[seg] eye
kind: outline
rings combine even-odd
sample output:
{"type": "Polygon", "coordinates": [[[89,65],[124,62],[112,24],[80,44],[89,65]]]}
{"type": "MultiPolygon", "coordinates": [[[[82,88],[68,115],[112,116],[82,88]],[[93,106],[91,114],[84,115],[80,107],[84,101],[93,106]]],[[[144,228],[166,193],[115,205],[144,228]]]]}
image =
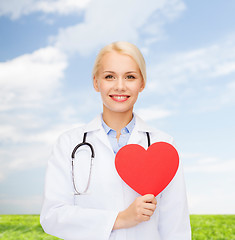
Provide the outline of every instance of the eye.
{"type": "Polygon", "coordinates": [[[112,75],[109,75],[105,76],[105,79],[112,79],[114,77],[112,75]]]}
{"type": "Polygon", "coordinates": [[[127,75],[127,77],[125,78],[130,79],[135,79],[135,76],[131,75],[127,75]]]}

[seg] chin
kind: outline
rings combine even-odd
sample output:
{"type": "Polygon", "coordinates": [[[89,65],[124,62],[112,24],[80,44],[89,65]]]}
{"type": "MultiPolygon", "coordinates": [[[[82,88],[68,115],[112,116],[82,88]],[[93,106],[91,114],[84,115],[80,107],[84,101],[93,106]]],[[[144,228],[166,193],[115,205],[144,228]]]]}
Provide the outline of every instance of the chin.
{"type": "Polygon", "coordinates": [[[117,113],[126,113],[131,111],[132,113],[133,109],[134,108],[112,108],[106,107],[110,112],[117,113]]]}

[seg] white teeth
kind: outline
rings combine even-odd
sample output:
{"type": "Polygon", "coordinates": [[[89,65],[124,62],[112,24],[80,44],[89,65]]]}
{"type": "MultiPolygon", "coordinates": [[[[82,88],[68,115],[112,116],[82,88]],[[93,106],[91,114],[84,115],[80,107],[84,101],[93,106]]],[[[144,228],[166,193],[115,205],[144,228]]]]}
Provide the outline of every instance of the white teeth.
{"type": "Polygon", "coordinates": [[[120,100],[126,99],[128,97],[126,96],[113,96],[113,98],[120,100]]]}

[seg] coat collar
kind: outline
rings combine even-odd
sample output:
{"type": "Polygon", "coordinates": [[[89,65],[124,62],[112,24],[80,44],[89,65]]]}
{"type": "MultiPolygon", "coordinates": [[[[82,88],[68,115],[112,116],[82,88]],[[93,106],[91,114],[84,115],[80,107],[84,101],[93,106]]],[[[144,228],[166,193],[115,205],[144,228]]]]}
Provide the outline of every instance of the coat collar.
{"type": "MultiPolygon", "coordinates": [[[[113,150],[110,142],[107,135],[104,130],[104,129],[102,125],[102,116],[100,113],[99,115],[86,125],[84,127],[84,132],[94,132],[98,139],[105,145],[113,152],[113,150]]],[[[154,130],[148,126],[141,118],[134,113],[136,120],[135,126],[133,130],[129,139],[128,144],[140,144],[141,140],[141,134],[138,133],[143,132],[151,132],[154,130]]]]}
{"type": "Polygon", "coordinates": [[[84,126],[84,132],[89,132],[99,130],[103,128],[102,126],[102,122],[101,118],[102,116],[100,113],[99,115],[94,118],[94,119],[84,126]]]}
{"type": "Polygon", "coordinates": [[[141,144],[142,137],[140,137],[144,135],[140,134],[142,132],[149,132],[149,133],[153,131],[153,129],[148,126],[139,116],[134,113],[136,118],[136,123],[131,135],[129,139],[128,144],[141,144]]]}
{"type": "Polygon", "coordinates": [[[107,146],[112,153],[113,153],[112,147],[107,135],[104,130],[103,126],[102,125],[102,115],[100,114],[90,122],[84,126],[84,132],[94,132],[95,136],[100,140],[100,142],[107,146]]]}
{"type": "Polygon", "coordinates": [[[149,127],[145,122],[145,121],[142,120],[138,115],[134,113],[134,114],[136,118],[136,125],[135,127],[137,131],[142,132],[152,132],[154,131],[153,128],[149,127]]]}
{"type": "MultiPolygon", "coordinates": [[[[100,114],[90,122],[84,126],[84,132],[89,132],[103,129],[102,122],[102,115],[100,114]]],[[[134,130],[141,132],[151,132],[154,130],[146,124],[138,115],[134,113],[136,120],[136,121],[135,125],[134,130]]]]}

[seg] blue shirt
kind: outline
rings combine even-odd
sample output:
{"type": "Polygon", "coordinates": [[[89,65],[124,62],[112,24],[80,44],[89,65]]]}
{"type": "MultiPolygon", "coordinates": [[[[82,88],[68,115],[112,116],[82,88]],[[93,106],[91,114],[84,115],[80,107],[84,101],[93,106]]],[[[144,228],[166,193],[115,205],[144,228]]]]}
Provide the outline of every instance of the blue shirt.
{"type": "Polygon", "coordinates": [[[127,126],[121,129],[121,134],[119,138],[119,141],[117,141],[116,135],[117,135],[116,131],[112,129],[103,121],[103,116],[102,119],[102,125],[105,131],[108,136],[110,142],[113,150],[115,154],[115,156],[119,149],[126,145],[128,141],[132,131],[135,125],[135,117],[133,114],[133,117],[131,121],[129,122],[127,126]]]}

